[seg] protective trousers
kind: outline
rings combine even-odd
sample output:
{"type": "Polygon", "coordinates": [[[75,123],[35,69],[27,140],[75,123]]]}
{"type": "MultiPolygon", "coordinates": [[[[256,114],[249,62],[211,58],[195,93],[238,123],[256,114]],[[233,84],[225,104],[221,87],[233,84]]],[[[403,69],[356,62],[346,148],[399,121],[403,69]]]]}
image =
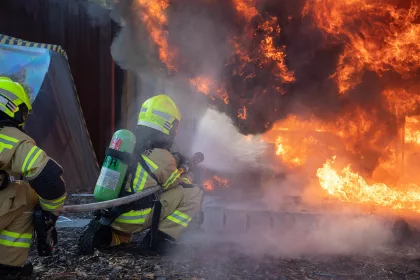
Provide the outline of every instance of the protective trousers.
{"type": "Polygon", "coordinates": [[[4,190],[0,191],[0,264],[12,266],[22,266],[27,259],[32,239],[33,229],[33,210],[38,201],[38,196],[34,190],[26,183],[17,181],[9,184],[4,190]]]}
{"type": "MultiPolygon", "coordinates": [[[[178,186],[163,193],[160,198],[162,204],[162,208],[159,226],[159,230],[170,236],[175,240],[179,238],[181,234],[188,226],[193,217],[198,213],[201,208],[201,205],[203,192],[199,187],[185,188],[178,186]]],[[[146,230],[151,226],[152,218],[152,208],[135,211],[131,211],[123,214],[115,220],[112,226],[113,231],[112,236],[112,241],[110,246],[116,246],[125,243],[131,242],[132,238],[132,234],[146,230]]]]}

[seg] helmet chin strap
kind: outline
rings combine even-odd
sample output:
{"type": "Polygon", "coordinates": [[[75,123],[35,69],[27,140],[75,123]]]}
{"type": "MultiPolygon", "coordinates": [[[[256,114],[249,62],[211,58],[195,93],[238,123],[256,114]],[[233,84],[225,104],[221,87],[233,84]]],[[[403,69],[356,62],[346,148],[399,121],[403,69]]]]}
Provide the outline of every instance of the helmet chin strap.
{"type": "Polygon", "coordinates": [[[14,127],[24,132],[24,131],[23,127],[24,123],[20,124],[13,120],[7,119],[1,119],[0,122],[0,128],[9,127],[14,127]]]}

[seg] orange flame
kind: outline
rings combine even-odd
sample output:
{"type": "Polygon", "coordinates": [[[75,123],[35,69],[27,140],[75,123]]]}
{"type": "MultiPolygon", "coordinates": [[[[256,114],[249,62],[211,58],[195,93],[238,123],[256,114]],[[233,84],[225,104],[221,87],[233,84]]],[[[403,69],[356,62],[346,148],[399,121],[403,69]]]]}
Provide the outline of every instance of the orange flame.
{"type": "Polygon", "coordinates": [[[229,102],[229,97],[225,89],[220,88],[218,89],[217,90],[217,96],[221,99],[222,99],[225,104],[228,104],[229,102]]]}
{"type": "Polygon", "coordinates": [[[406,117],[405,120],[406,120],[405,135],[405,142],[408,143],[420,144],[420,118],[418,117],[406,117]]]}
{"type": "Polygon", "coordinates": [[[419,3],[413,0],[410,9],[399,8],[379,0],[309,0],[304,8],[303,15],[311,14],[315,20],[317,27],[336,39],[345,39],[347,43],[343,52],[339,58],[339,65],[335,77],[337,81],[340,93],[344,93],[353,88],[362,81],[363,70],[374,71],[380,75],[386,71],[393,70],[407,77],[414,73],[420,66],[420,44],[418,44],[420,36],[420,26],[417,22],[419,15],[419,3]]]}
{"type": "MultiPolygon", "coordinates": [[[[333,161],[326,158],[336,158],[336,152],[349,152],[356,153],[360,144],[360,136],[368,133],[370,137],[363,145],[374,146],[381,141],[381,125],[369,119],[369,115],[361,109],[357,109],[351,114],[344,115],[334,122],[322,122],[313,117],[308,120],[301,120],[294,116],[290,116],[286,119],[275,124],[272,129],[263,135],[263,139],[276,145],[276,153],[286,165],[292,168],[306,165],[309,159],[327,159],[321,168],[318,169],[317,174],[321,187],[331,195],[344,202],[359,203],[384,206],[396,210],[410,210],[420,213],[420,187],[414,183],[403,183],[398,181],[398,177],[402,176],[399,165],[398,152],[393,145],[382,148],[388,151],[389,158],[380,160],[374,172],[377,179],[370,179],[377,182],[369,183],[359,174],[351,170],[350,165],[339,171],[334,168],[333,161]],[[387,183],[376,181],[383,178],[387,183]]],[[[404,141],[409,144],[420,145],[420,116],[418,117],[405,117],[405,128],[404,141]]],[[[397,106],[403,116],[404,110],[412,110],[413,100],[402,102],[408,93],[403,91],[387,91],[383,93],[390,102],[390,109],[397,106]]],[[[410,150],[406,149],[407,155],[410,150]]]]}
{"type": "Polygon", "coordinates": [[[190,79],[190,85],[196,88],[197,91],[203,93],[207,95],[210,93],[210,88],[214,82],[210,78],[204,77],[198,77],[194,79],[190,79]]]}
{"type": "MultiPolygon", "coordinates": [[[[238,14],[245,19],[246,23],[244,37],[236,36],[229,41],[232,45],[234,52],[231,59],[239,64],[233,70],[233,74],[243,76],[245,80],[254,78],[256,75],[252,67],[247,67],[250,65],[256,65],[261,68],[274,65],[275,70],[273,74],[276,77],[283,83],[291,83],[295,81],[294,73],[287,68],[286,61],[286,46],[276,46],[275,38],[280,35],[281,29],[278,23],[277,17],[271,17],[267,20],[264,20],[257,10],[255,0],[232,0],[235,8],[238,14]],[[263,32],[263,37],[258,48],[250,53],[247,48],[247,43],[257,36],[257,31],[263,32]],[[251,23],[255,18],[259,21],[257,30],[251,23]]],[[[194,78],[189,81],[193,89],[208,96],[213,100],[220,99],[226,104],[230,103],[226,88],[222,85],[218,85],[216,81],[208,77],[200,76],[194,78]]],[[[246,119],[246,107],[238,112],[238,118],[246,119]]],[[[284,94],[283,89],[276,85],[274,88],[279,94],[284,94]]]]}
{"type": "Polygon", "coordinates": [[[214,191],[215,187],[214,188],[212,180],[206,180],[203,184],[203,188],[207,191],[214,191]]]}
{"type": "Polygon", "coordinates": [[[308,155],[312,152],[309,150],[317,145],[318,141],[315,137],[311,136],[307,137],[303,137],[301,144],[297,147],[292,143],[293,139],[292,137],[285,137],[279,136],[275,142],[277,147],[276,150],[276,154],[281,157],[283,161],[292,167],[302,166],[306,162],[308,155]]]}
{"type": "Polygon", "coordinates": [[[263,54],[266,59],[263,64],[268,64],[270,60],[275,62],[279,73],[275,73],[276,76],[282,78],[283,82],[288,83],[294,82],[295,78],[293,72],[288,69],[285,62],[286,55],[285,52],[285,45],[277,49],[274,45],[274,36],[278,36],[281,30],[279,25],[277,23],[277,17],[272,17],[263,23],[258,27],[264,31],[265,37],[261,42],[261,49],[263,54]],[[268,35],[272,33],[274,35],[268,35]]]}
{"type": "Polygon", "coordinates": [[[226,188],[230,186],[230,181],[226,179],[223,179],[217,176],[214,176],[210,179],[206,180],[203,184],[204,189],[207,191],[214,191],[215,189],[222,188],[226,188]]]}
{"type": "Polygon", "coordinates": [[[210,96],[211,99],[214,100],[217,98],[221,99],[225,104],[228,104],[229,102],[228,94],[227,93],[224,89],[220,88],[218,89],[214,89],[214,85],[216,82],[211,79],[207,77],[200,77],[202,76],[191,79],[190,80],[190,84],[196,91],[204,94],[210,96]]]}
{"type": "Polygon", "coordinates": [[[347,166],[338,173],[332,166],[336,157],[333,157],[333,160],[327,160],[323,167],[318,169],[317,176],[319,179],[321,187],[330,194],[342,201],[357,203],[366,203],[383,206],[387,206],[397,210],[406,209],[420,213],[420,189],[415,184],[399,185],[397,190],[395,190],[382,183],[369,184],[359,175],[351,171],[350,165],[347,166]]]}
{"type": "Polygon", "coordinates": [[[320,149],[327,151],[335,151],[340,148],[340,149],[351,152],[357,151],[360,144],[361,135],[362,136],[369,132],[371,135],[367,144],[374,145],[381,140],[381,131],[373,131],[374,122],[367,113],[359,108],[355,108],[352,112],[345,115],[333,122],[323,122],[314,117],[307,120],[300,120],[295,116],[291,116],[274,124],[272,129],[263,135],[263,139],[277,146],[277,154],[281,157],[284,162],[294,166],[300,166],[305,163],[308,156],[318,153],[320,149]],[[325,134],[330,134],[328,143],[325,134]]]}
{"type": "MultiPolygon", "coordinates": [[[[234,70],[234,74],[243,76],[245,67],[249,64],[257,64],[261,68],[274,62],[276,66],[276,73],[273,74],[280,78],[285,83],[290,83],[295,81],[294,73],[288,69],[285,60],[286,56],[285,51],[285,46],[276,47],[274,43],[274,36],[278,36],[281,30],[278,21],[277,17],[270,17],[270,19],[264,21],[259,15],[255,0],[233,0],[236,10],[247,22],[246,30],[247,36],[244,37],[246,38],[234,37],[231,42],[235,52],[241,63],[238,69],[234,70]],[[249,54],[245,47],[247,44],[244,42],[249,41],[250,37],[256,36],[256,32],[252,28],[251,21],[258,16],[260,23],[257,29],[262,31],[264,35],[264,39],[261,41],[261,45],[257,53],[249,54]]],[[[246,75],[245,79],[253,78],[256,73],[250,73],[246,75]]]]}
{"type": "Polygon", "coordinates": [[[416,94],[413,94],[401,89],[396,90],[387,90],[382,93],[386,101],[388,106],[388,110],[394,114],[398,117],[402,117],[406,114],[414,111],[418,104],[420,104],[420,95],[416,94]]]}
{"type": "Polygon", "coordinates": [[[139,11],[141,19],[148,31],[153,42],[158,46],[159,50],[159,56],[161,61],[164,62],[168,69],[169,70],[175,70],[175,66],[173,65],[173,61],[175,54],[173,50],[169,48],[167,40],[167,32],[163,29],[167,24],[167,18],[165,12],[169,5],[169,0],[136,0],[135,3],[139,11]]]}
{"type": "Polygon", "coordinates": [[[258,11],[256,8],[256,1],[254,0],[233,0],[234,6],[235,4],[236,9],[239,13],[243,15],[247,22],[250,22],[254,17],[258,15],[258,11]]]}
{"type": "MultiPolygon", "coordinates": [[[[389,131],[387,123],[379,121],[379,112],[358,107],[349,110],[343,109],[342,115],[328,121],[322,121],[313,116],[303,119],[291,116],[274,124],[271,130],[264,134],[261,138],[275,146],[275,151],[284,164],[294,168],[316,163],[316,174],[323,191],[345,202],[369,204],[385,206],[397,210],[412,210],[420,213],[420,188],[413,183],[406,184],[401,178],[404,171],[399,171],[401,162],[400,154],[404,147],[414,150],[420,148],[420,118],[412,117],[420,102],[420,93],[389,87],[382,92],[383,104],[399,126],[396,130],[396,144],[385,143],[384,138],[389,131]],[[378,154],[387,153],[386,157],[377,159],[373,176],[362,178],[363,167],[357,166],[358,173],[348,165],[340,171],[334,164],[335,156],[350,155],[349,161],[360,162],[368,161],[361,150],[367,147],[378,154]]],[[[417,0],[412,0],[410,7],[406,8],[389,4],[390,0],[307,0],[302,15],[313,17],[316,27],[325,33],[326,37],[331,39],[331,43],[344,42],[342,51],[339,55],[337,69],[332,76],[337,84],[339,94],[344,94],[361,83],[365,71],[375,72],[380,76],[388,72],[395,72],[408,79],[420,68],[420,25],[418,21],[420,17],[420,7],[417,0]]],[[[230,41],[232,48],[233,74],[246,80],[256,78],[259,69],[267,68],[272,69],[272,75],[283,84],[292,83],[296,80],[294,72],[289,69],[286,62],[286,47],[277,42],[282,30],[277,17],[267,17],[259,12],[256,0],[231,0],[236,11],[244,25],[244,35],[233,37],[230,41]]],[[[159,56],[169,69],[175,70],[173,63],[175,53],[168,45],[165,27],[167,20],[165,13],[169,4],[169,0],[136,0],[142,20],[159,50],[159,56]]],[[[227,104],[241,98],[239,94],[229,99],[225,85],[209,77],[199,76],[189,80],[192,88],[214,100],[219,99],[227,104]]],[[[204,188],[210,191],[230,185],[229,181],[215,176],[204,183],[204,188]]],[[[247,120],[247,107],[243,106],[237,113],[237,118],[247,120]]],[[[277,83],[273,89],[284,95],[284,90],[277,83]]]]}
{"type": "Polygon", "coordinates": [[[244,106],[242,110],[241,108],[238,112],[238,118],[245,120],[246,120],[247,116],[247,110],[245,106],[244,106]]]}

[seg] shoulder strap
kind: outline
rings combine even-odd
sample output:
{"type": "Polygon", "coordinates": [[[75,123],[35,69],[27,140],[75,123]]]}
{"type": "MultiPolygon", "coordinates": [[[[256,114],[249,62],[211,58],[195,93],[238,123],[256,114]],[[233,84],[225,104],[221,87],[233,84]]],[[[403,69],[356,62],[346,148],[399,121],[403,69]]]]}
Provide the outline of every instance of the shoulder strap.
{"type": "Polygon", "coordinates": [[[105,155],[110,156],[118,159],[129,166],[129,167],[134,166],[136,166],[139,162],[142,167],[148,174],[150,176],[159,184],[161,184],[156,176],[150,169],[146,162],[141,155],[136,155],[126,152],[124,152],[112,149],[108,147],[106,150],[105,155]]]}
{"type": "Polygon", "coordinates": [[[161,183],[156,176],[150,169],[143,157],[142,155],[138,155],[140,156],[136,156],[137,161],[138,161],[143,168],[148,174],[150,176],[160,185],[161,185],[161,183]]]}
{"type": "Polygon", "coordinates": [[[108,147],[107,146],[105,153],[106,156],[109,156],[115,158],[128,165],[132,165],[132,158],[130,153],[126,152],[124,152],[112,149],[108,147]]]}

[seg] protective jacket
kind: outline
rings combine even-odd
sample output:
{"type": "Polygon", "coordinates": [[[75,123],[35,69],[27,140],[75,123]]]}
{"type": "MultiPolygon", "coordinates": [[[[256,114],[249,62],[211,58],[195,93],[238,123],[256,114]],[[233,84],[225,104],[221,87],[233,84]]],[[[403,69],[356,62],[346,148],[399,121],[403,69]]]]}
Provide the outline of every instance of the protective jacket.
{"type": "Polygon", "coordinates": [[[8,174],[14,177],[23,177],[24,181],[28,181],[32,188],[36,191],[39,196],[39,201],[42,208],[47,211],[53,212],[62,207],[64,203],[66,196],[65,184],[61,176],[63,171],[61,167],[55,161],[48,157],[46,153],[38,147],[33,139],[18,129],[13,127],[5,127],[0,132],[0,170],[4,170],[8,174]]]}
{"type": "MultiPolygon", "coordinates": [[[[154,186],[159,183],[162,187],[164,191],[160,196],[160,201],[162,204],[162,211],[159,226],[159,230],[176,240],[187,227],[192,219],[200,210],[203,191],[199,187],[183,188],[180,183],[192,184],[193,179],[192,174],[188,173],[181,174],[177,167],[178,163],[168,150],[155,148],[146,150],[142,155],[149,168],[160,182],[157,182],[138,164],[133,183],[134,190],[138,192],[146,188],[154,186]]],[[[146,208],[144,209],[134,210],[124,213],[117,218],[112,225],[113,231],[111,246],[115,246],[124,243],[130,242],[133,233],[140,232],[150,227],[152,208],[146,208]]]]}
{"type": "Polygon", "coordinates": [[[61,177],[62,171],[61,167],[47,155],[44,151],[37,147],[34,140],[20,130],[14,127],[5,127],[0,130],[0,171],[5,180],[5,184],[0,191],[0,264],[15,266],[21,266],[26,260],[31,242],[33,227],[33,209],[38,202],[42,208],[47,211],[53,212],[62,207],[66,198],[65,184],[61,177]],[[18,181],[10,182],[7,176],[13,176],[14,178],[23,179],[23,181],[18,181]]]}
{"type": "Polygon", "coordinates": [[[150,169],[159,181],[157,183],[140,164],[138,164],[133,182],[133,188],[135,192],[139,192],[146,188],[160,184],[165,191],[175,186],[178,186],[182,181],[190,185],[192,181],[192,174],[187,173],[183,174],[177,168],[178,164],[170,152],[165,149],[160,149],[156,148],[154,149],[150,149],[143,152],[142,156],[150,169]]]}

